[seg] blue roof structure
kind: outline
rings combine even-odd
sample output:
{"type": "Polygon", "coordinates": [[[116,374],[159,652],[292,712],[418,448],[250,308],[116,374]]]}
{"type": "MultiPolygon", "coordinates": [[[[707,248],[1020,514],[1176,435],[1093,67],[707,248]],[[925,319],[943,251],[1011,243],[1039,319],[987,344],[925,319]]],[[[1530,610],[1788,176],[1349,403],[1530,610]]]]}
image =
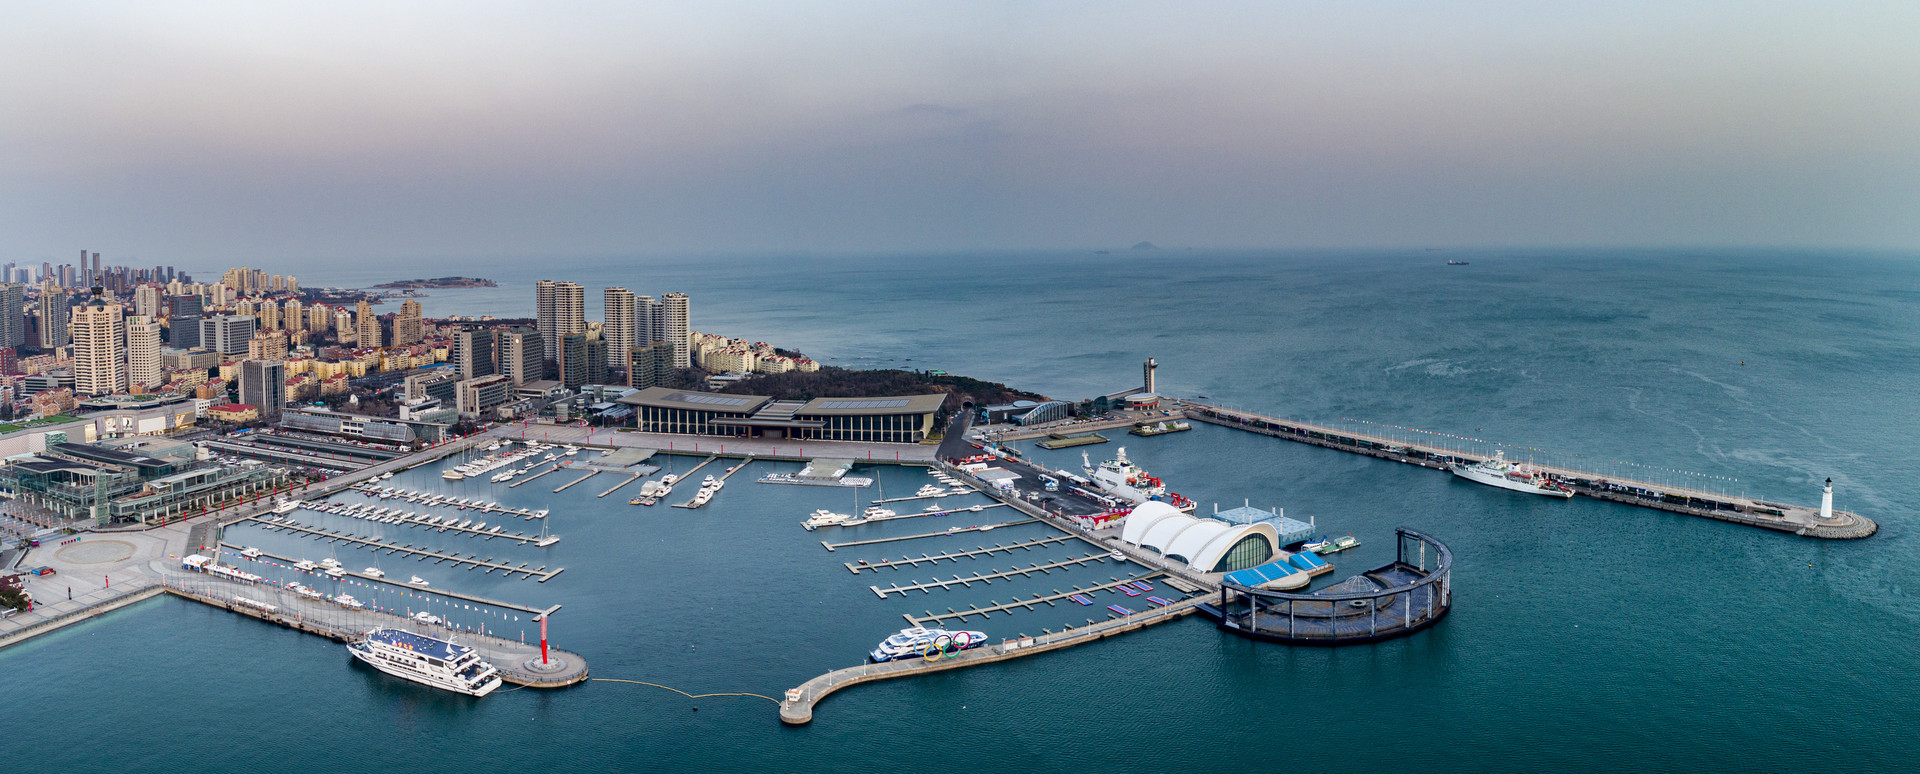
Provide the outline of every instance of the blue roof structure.
{"type": "Polygon", "coordinates": [[[1211,517],[1236,525],[1244,525],[1262,522],[1270,522],[1279,534],[1279,544],[1285,545],[1305,540],[1312,536],[1314,527],[1309,524],[1288,518],[1277,512],[1263,510],[1248,506],[1244,506],[1212,514],[1211,517]]]}
{"type": "Polygon", "coordinates": [[[1223,577],[1227,582],[1250,588],[1257,588],[1269,583],[1298,573],[1300,570],[1290,565],[1284,556],[1280,560],[1248,569],[1228,573],[1223,577]]]}

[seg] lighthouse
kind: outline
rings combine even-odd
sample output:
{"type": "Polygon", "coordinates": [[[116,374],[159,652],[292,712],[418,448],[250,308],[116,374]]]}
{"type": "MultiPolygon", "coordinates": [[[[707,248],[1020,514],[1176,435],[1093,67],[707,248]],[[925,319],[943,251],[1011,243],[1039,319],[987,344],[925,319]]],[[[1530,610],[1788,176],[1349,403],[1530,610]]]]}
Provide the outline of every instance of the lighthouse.
{"type": "Polygon", "coordinates": [[[1827,478],[1825,483],[1820,511],[1820,518],[1824,520],[1832,519],[1833,491],[1831,478],[1827,478]]]}
{"type": "Polygon", "coordinates": [[[1151,394],[1157,393],[1156,386],[1156,378],[1157,363],[1155,359],[1150,357],[1143,363],[1143,384],[1144,392],[1151,394]]]}

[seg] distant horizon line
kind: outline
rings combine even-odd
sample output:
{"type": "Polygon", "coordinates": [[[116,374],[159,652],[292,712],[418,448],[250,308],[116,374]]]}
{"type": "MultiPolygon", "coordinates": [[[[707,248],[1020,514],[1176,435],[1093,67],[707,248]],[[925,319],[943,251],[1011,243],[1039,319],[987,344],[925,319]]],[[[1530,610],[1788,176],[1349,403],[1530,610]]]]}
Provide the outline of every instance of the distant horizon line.
{"type": "MultiPolygon", "coordinates": [[[[1342,254],[1389,253],[1402,256],[1429,253],[1470,252],[1505,254],[1532,252],[1561,253],[1576,251],[1661,252],[1716,254],[1747,251],[1777,254],[1799,252],[1920,257],[1920,246],[1707,244],[1643,245],[1442,245],[1312,246],[1155,245],[1138,249],[1135,245],[1119,246],[1061,247],[883,248],[755,248],[691,250],[536,252],[479,254],[465,253],[341,253],[311,254],[270,259],[273,263],[357,260],[436,262],[453,261],[511,262],[531,259],[593,260],[746,259],[779,257],[842,258],[930,257],[1002,255],[1144,256],[1194,252],[1243,254],[1264,252],[1289,255],[1308,253],[1342,254]]],[[[181,266],[183,260],[199,262],[206,258],[109,258],[106,250],[99,250],[105,263],[133,266],[155,263],[181,266]]],[[[16,266],[37,263],[72,263],[69,257],[9,258],[16,266]]],[[[249,259],[229,259],[229,268],[263,261],[266,256],[254,252],[249,259]]]]}

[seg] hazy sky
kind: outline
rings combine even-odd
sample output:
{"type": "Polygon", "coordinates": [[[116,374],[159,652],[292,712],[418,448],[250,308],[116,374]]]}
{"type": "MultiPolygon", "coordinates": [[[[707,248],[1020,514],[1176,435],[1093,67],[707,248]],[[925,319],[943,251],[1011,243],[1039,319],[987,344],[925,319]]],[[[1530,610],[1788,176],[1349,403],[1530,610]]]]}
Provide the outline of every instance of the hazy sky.
{"type": "Polygon", "coordinates": [[[55,3],[0,1],[0,260],[65,260],[83,247],[153,263],[329,257],[1104,247],[1146,240],[1173,246],[1625,245],[1670,244],[1920,247],[1920,2],[1882,3],[1650,2],[866,3],[55,3]]]}

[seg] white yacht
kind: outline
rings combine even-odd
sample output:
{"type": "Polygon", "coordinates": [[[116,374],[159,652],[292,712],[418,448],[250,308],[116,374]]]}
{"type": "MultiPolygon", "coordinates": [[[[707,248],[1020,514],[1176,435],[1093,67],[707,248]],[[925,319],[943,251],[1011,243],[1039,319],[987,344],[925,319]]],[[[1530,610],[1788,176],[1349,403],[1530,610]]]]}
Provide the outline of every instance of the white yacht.
{"type": "Polygon", "coordinates": [[[347,608],[357,610],[364,609],[365,605],[361,602],[352,596],[347,594],[339,594],[332,599],[335,603],[347,608]]]}
{"type": "Polygon", "coordinates": [[[247,547],[238,552],[243,556],[252,559],[257,559],[263,554],[257,547],[247,547]]]}
{"type": "Polygon", "coordinates": [[[442,477],[444,480],[455,481],[463,480],[466,476],[459,471],[450,469],[442,473],[442,477]]]}
{"type": "Polygon", "coordinates": [[[431,585],[427,581],[419,576],[415,575],[408,581],[409,584],[424,587],[431,585]]]}
{"type": "Polygon", "coordinates": [[[1571,488],[1547,477],[1545,473],[1505,459],[1503,451],[1496,451],[1496,455],[1492,458],[1473,465],[1454,465],[1449,468],[1455,476],[1475,482],[1506,489],[1560,498],[1571,498],[1574,492],[1571,488]]]}
{"type": "Polygon", "coordinates": [[[824,526],[835,526],[843,524],[851,519],[851,515],[835,513],[824,509],[817,509],[802,525],[808,532],[824,526]]]}
{"type": "Polygon", "coordinates": [[[300,507],[300,502],[296,500],[281,500],[272,508],[272,512],[278,514],[287,514],[292,512],[300,507]]]}
{"type": "Polygon", "coordinates": [[[318,565],[311,561],[303,559],[295,563],[294,568],[301,571],[313,571],[318,569],[318,565]]]}
{"type": "Polygon", "coordinates": [[[986,643],[987,635],[979,631],[951,631],[934,628],[910,627],[890,636],[869,653],[870,659],[876,662],[883,662],[906,658],[919,657],[930,654],[937,649],[947,652],[976,648],[986,643]]]}
{"type": "Polygon", "coordinates": [[[379,628],[367,632],[363,639],[348,646],[354,657],[388,674],[421,684],[478,697],[486,695],[499,687],[502,681],[494,666],[480,658],[472,648],[436,638],[395,629],[379,628]]]}
{"type": "Polygon", "coordinates": [[[375,567],[369,567],[362,571],[364,575],[377,579],[386,577],[385,576],[384,572],[375,567]]]}

